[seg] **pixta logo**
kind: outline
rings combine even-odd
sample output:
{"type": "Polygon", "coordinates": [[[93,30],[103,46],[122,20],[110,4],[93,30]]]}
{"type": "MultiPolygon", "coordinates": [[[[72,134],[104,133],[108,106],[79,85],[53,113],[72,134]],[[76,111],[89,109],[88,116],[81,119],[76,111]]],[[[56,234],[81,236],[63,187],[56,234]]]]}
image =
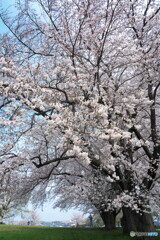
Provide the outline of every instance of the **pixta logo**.
{"type": "Polygon", "coordinates": [[[138,236],[136,237],[145,236],[149,236],[147,237],[154,236],[158,236],[158,232],[137,232],[131,231],[130,234],[131,238],[132,237],[138,236]]]}
{"type": "Polygon", "coordinates": [[[135,236],[135,232],[131,231],[130,234],[131,237],[134,237],[135,236]]]}

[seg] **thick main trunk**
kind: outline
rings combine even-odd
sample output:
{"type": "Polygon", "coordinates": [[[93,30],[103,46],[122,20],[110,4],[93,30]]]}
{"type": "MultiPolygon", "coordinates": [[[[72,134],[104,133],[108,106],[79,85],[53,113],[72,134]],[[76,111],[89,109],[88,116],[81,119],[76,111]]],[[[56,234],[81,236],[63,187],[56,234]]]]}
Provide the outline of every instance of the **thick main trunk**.
{"type": "Polygon", "coordinates": [[[153,232],[155,231],[155,227],[153,221],[153,219],[151,213],[147,213],[143,212],[140,216],[140,214],[136,214],[135,218],[136,222],[136,225],[137,231],[146,232],[153,232]]]}
{"type": "Polygon", "coordinates": [[[132,231],[136,230],[136,227],[134,214],[133,210],[127,207],[124,207],[122,208],[123,216],[121,220],[121,224],[123,229],[123,233],[128,234],[132,231]]]}
{"type": "Polygon", "coordinates": [[[105,226],[105,229],[108,230],[112,230],[116,228],[116,222],[115,224],[116,220],[115,222],[116,218],[116,212],[114,211],[110,211],[104,212],[106,211],[101,211],[101,212],[100,214],[105,226]]]}
{"type": "MultiPolygon", "coordinates": [[[[153,222],[153,218],[151,213],[142,212],[141,214],[135,214],[135,220],[137,232],[146,232],[144,233],[156,232],[156,230],[153,222]]],[[[144,236],[137,239],[145,240],[147,238],[144,236]]],[[[151,240],[155,239],[155,237],[150,237],[151,240]]]]}
{"type": "MultiPolygon", "coordinates": [[[[151,232],[155,232],[156,231],[155,228],[153,221],[153,218],[151,213],[142,212],[141,214],[137,213],[131,209],[130,208],[122,207],[123,215],[121,222],[123,230],[123,233],[130,234],[131,231],[134,231],[138,233],[144,233],[144,235],[147,233],[151,232]]],[[[142,236],[137,239],[144,240],[146,239],[146,236],[142,236]]],[[[154,237],[150,237],[151,240],[155,239],[154,237]]]]}

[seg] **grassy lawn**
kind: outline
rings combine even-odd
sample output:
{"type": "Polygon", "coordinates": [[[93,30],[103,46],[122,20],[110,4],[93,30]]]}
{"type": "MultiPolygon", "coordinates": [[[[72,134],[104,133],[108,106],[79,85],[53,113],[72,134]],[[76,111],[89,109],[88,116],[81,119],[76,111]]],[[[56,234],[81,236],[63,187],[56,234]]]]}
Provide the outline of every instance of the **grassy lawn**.
{"type": "MultiPolygon", "coordinates": [[[[0,240],[123,240],[136,239],[125,235],[123,235],[121,230],[120,229],[109,232],[103,231],[105,230],[96,229],[70,228],[58,228],[40,227],[24,226],[2,225],[0,227],[0,240]]],[[[160,236],[156,239],[160,240],[160,236]]]]}

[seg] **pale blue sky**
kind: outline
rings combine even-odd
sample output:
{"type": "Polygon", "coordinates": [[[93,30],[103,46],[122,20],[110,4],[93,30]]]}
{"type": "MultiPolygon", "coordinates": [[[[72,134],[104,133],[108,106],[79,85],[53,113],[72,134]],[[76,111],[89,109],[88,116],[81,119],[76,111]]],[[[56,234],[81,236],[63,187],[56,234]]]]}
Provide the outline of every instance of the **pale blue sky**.
{"type": "MultiPolygon", "coordinates": [[[[60,209],[59,208],[53,209],[51,203],[47,202],[48,203],[44,204],[43,210],[40,208],[36,209],[36,211],[39,215],[42,221],[60,221],[71,220],[73,213],[78,212],[78,210],[72,209],[74,210],[64,211],[60,211],[60,209]]],[[[10,13],[12,11],[13,13],[13,8],[16,0],[0,0],[0,9],[5,9],[9,7],[9,5],[12,5],[13,7],[9,9],[10,13]]],[[[0,19],[0,34],[6,33],[7,29],[1,20],[0,19]]],[[[30,204],[28,210],[32,210],[33,209],[31,205],[30,204]]]]}
{"type": "MultiPolygon", "coordinates": [[[[76,209],[71,209],[67,211],[63,210],[62,210],[58,208],[53,209],[52,204],[50,202],[46,202],[43,207],[39,207],[35,209],[32,205],[33,204],[27,204],[29,205],[25,207],[25,210],[34,211],[37,213],[41,221],[51,222],[54,221],[66,221],[68,222],[72,220],[74,214],[77,213],[83,213],[76,209]]],[[[16,221],[20,221],[22,216],[18,215],[14,217],[15,222],[16,221]]],[[[89,215],[88,213],[84,216],[87,217],[89,215]]],[[[25,220],[25,217],[22,219],[25,220]]]]}
{"type": "Polygon", "coordinates": [[[6,8],[10,6],[11,5],[15,5],[15,4],[17,0],[0,0],[0,7],[5,9],[6,8]]]}
{"type": "MultiPolygon", "coordinates": [[[[44,206],[42,211],[40,208],[34,210],[38,213],[38,216],[39,214],[41,220],[44,221],[70,221],[72,218],[74,213],[76,213],[81,212],[75,209],[71,209],[67,211],[63,211],[58,208],[54,209],[52,208],[52,204],[48,202],[44,206]]],[[[33,208],[30,205],[29,210],[33,208]]]]}
{"type": "MultiPolygon", "coordinates": [[[[6,10],[7,9],[10,11],[8,12],[13,12],[14,11],[13,8],[15,5],[16,0],[0,0],[0,9],[6,10]]],[[[1,20],[0,18],[0,34],[5,33],[7,30],[6,26],[5,26],[1,20]]]]}

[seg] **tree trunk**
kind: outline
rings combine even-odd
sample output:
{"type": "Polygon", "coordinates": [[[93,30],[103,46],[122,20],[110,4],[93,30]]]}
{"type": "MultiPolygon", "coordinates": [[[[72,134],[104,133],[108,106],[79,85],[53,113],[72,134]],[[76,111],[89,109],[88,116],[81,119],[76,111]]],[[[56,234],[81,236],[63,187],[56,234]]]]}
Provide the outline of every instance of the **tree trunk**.
{"type": "Polygon", "coordinates": [[[105,229],[108,230],[112,230],[116,228],[116,222],[115,224],[116,216],[116,211],[110,211],[106,212],[102,210],[100,214],[105,226],[105,229]]]}
{"type": "MultiPolygon", "coordinates": [[[[153,218],[151,213],[142,212],[141,214],[136,213],[135,216],[135,220],[137,232],[146,232],[144,233],[156,232],[156,230],[153,222],[153,218]]],[[[137,239],[145,240],[147,238],[144,236],[137,239]]],[[[150,237],[151,240],[152,238],[152,240],[156,238],[157,237],[150,237]]]]}
{"type": "MultiPolygon", "coordinates": [[[[156,231],[155,228],[153,221],[153,218],[151,213],[142,212],[141,214],[137,213],[131,209],[129,208],[124,207],[122,208],[123,214],[123,216],[121,220],[121,224],[123,229],[123,233],[130,234],[131,231],[133,231],[141,233],[145,233],[154,232],[156,231]]],[[[147,236],[142,236],[137,238],[140,240],[142,240],[149,239],[145,237],[147,236]]],[[[154,237],[148,237],[152,240],[153,240],[156,238],[154,237]]]]}
{"type": "Polygon", "coordinates": [[[123,233],[128,234],[130,234],[130,232],[136,230],[135,219],[133,210],[129,208],[125,207],[122,208],[123,216],[121,220],[121,224],[123,229],[123,233]]]}

